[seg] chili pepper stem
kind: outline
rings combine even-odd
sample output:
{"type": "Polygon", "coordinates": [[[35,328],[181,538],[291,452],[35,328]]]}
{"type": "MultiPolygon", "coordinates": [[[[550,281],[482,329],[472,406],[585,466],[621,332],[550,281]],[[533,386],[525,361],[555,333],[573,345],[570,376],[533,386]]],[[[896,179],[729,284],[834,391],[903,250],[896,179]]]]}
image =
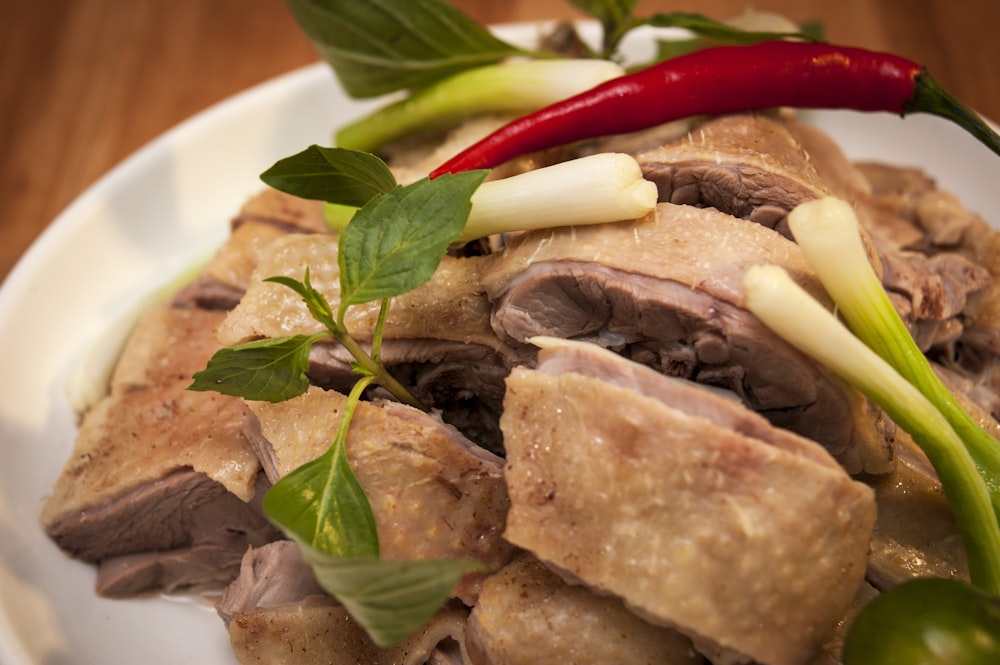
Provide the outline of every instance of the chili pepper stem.
{"type": "Polygon", "coordinates": [[[945,118],[959,125],[996,154],[1000,155],[1000,136],[979,116],[963,104],[924,70],[916,76],[913,96],[907,105],[905,113],[923,112],[945,118]]]}

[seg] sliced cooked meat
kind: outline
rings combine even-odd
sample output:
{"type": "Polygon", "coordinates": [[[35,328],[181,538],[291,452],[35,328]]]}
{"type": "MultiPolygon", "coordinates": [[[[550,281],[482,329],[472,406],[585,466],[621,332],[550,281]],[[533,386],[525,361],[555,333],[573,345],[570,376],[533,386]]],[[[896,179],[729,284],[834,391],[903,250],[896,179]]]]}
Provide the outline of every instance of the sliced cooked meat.
{"type": "MultiPolygon", "coordinates": [[[[354,413],[347,441],[347,454],[354,471],[371,504],[378,530],[382,557],[387,559],[472,558],[482,562],[487,572],[498,569],[510,559],[514,549],[502,539],[501,531],[508,505],[502,470],[504,461],[469,442],[453,428],[416,409],[391,402],[376,404],[361,402],[354,413]]],[[[312,388],[306,395],[280,403],[251,403],[259,429],[256,443],[272,481],[320,455],[330,446],[346,397],[336,392],[312,388]]],[[[457,597],[472,605],[485,572],[467,573],[456,590],[457,597]]]]}
{"type": "Polygon", "coordinates": [[[883,282],[886,288],[907,296],[911,309],[911,316],[918,320],[946,320],[960,315],[965,309],[971,294],[981,291],[992,283],[989,270],[956,253],[941,253],[929,257],[921,253],[901,251],[883,254],[884,275],[883,282]]]}
{"type": "Polygon", "coordinates": [[[248,286],[260,249],[280,236],[290,233],[326,233],[321,202],[301,199],[268,187],[246,202],[237,217],[232,220],[230,236],[202,270],[194,282],[174,296],[175,305],[225,310],[232,309],[239,301],[248,286]]]}
{"type": "Polygon", "coordinates": [[[375,645],[364,631],[333,598],[314,596],[302,602],[251,610],[235,615],[229,626],[230,641],[237,658],[242,665],[380,665],[419,665],[448,662],[438,655],[459,651],[459,663],[466,662],[463,644],[468,610],[462,607],[451,607],[441,610],[424,628],[395,647],[381,648],[375,645]]]}
{"type": "MultiPolygon", "coordinates": [[[[312,317],[299,296],[286,286],[264,281],[268,277],[279,275],[301,280],[308,267],[312,286],[324,295],[335,311],[339,302],[339,275],[336,237],[316,234],[306,235],[297,234],[283,237],[268,246],[262,254],[251,285],[241,303],[221,325],[217,334],[222,344],[230,345],[258,338],[313,333],[323,328],[312,317]]],[[[463,259],[445,257],[436,275],[426,284],[393,300],[385,327],[385,338],[435,339],[483,345],[501,352],[508,351],[488,326],[489,304],[478,282],[479,261],[473,258],[463,259]]],[[[370,339],[378,313],[378,303],[349,307],[345,321],[348,328],[361,340],[370,339]]]]}
{"type": "Polygon", "coordinates": [[[92,506],[46,524],[46,531],[65,552],[84,561],[100,564],[97,586],[98,594],[113,597],[128,597],[152,590],[171,591],[192,586],[221,588],[236,575],[243,552],[250,545],[260,545],[274,539],[279,534],[254,505],[245,503],[204,474],[180,468],[159,479],[146,483],[103,504],[92,506]]]}
{"type": "MultiPolygon", "coordinates": [[[[484,345],[432,339],[394,339],[383,341],[381,360],[395,378],[408,387],[411,393],[427,407],[440,412],[443,420],[456,427],[474,442],[492,452],[502,454],[502,437],[499,430],[499,418],[502,407],[504,380],[509,371],[509,361],[501,357],[492,349],[484,345]]],[[[313,347],[310,357],[309,379],[312,384],[346,393],[358,378],[351,366],[352,357],[341,345],[318,344],[313,347]]],[[[382,390],[372,390],[371,394],[384,394],[382,390]]]]}
{"type": "Polygon", "coordinates": [[[234,616],[260,608],[274,607],[299,602],[311,596],[327,595],[317,581],[310,566],[302,559],[298,544],[288,540],[278,540],[262,546],[249,548],[242,559],[239,574],[226,588],[222,597],[216,605],[216,609],[228,627],[234,616]]]}
{"type": "Polygon", "coordinates": [[[293,231],[309,233],[321,233],[327,230],[323,216],[323,205],[320,201],[303,199],[272,188],[265,188],[248,200],[242,207],[239,213],[232,223],[235,228],[245,222],[253,220],[261,221],[293,231]]]}
{"type": "Polygon", "coordinates": [[[181,468],[190,467],[217,481],[246,502],[252,499],[259,463],[240,431],[246,410],[241,400],[216,393],[198,393],[185,390],[194,371],[202,368],[219,346],[213,336],[213,329],[222,321],[225,313],[160,306],[145,314],[130,337],[112,377],[110,395],[83,418],[73,452],[42,512],[43,524],[107,502],[146,483],[156,481],[181,468]]]}
{"type": "MultiPolygon", "coordinates": [[[[736,663],[739,658],[780,665],[809,662],[849,608],[862,581],[875,509],[872,491],[835,466],[715,424],[700,416],[690,415],[654,397],[579,373],[548,373],[547,357],[559,352],[546,347],[539,355],[538,369],[517,368],[510,374],[502,423],[508,454],[506,473],[511,502],[505,537],[552,567],[600,592],[614,595],[647,620],[684,631],[709,658],[736,663]]],[[[658,374],[648,382],[674,380],[658,374]]]]}
{"type": "Polygon", "coordinates": [[[532,342],[544,349],[551,349],[539,369],[551,374],[563,374],[570,373],[593,377],[620,387],[651,397],[680,409],[689,415],[702,417],[719,426],[811,459],[818,464],[839,468],[835,460],[822,448],[811,441],[769,424],[764,418],[722,393],[694,388],[685,380],[664,381],[658,373],[650,372],[646,367],[617,355],[609,354],[596,345],[555,338],[533,338],[532,342]]]}
{"type": "Polygon", "coordinates": [[[211,332],[224,315],[218,312],[160,307],[145,315],[130,338],[113,375],[110,394],[84,415],[72,453],[42,510],[41,524],[61,548],[83,560],[103,563],[97,586],[104,595],[128,595],[156,588],[171,589],[192,584],[222,586],[237,572],[239,559],[249,544],[262,544],[278,535],[253,502],[258,492],[259,461],[241,431],[247,412],[241,400],[214,393],[188,392],[192,372],[202,367],[218,346],[211,332]]]}
{"type": "Polygon", "coordinates": [[[1000,264],[997,260],[1000,237],[981,217],[965,209],[953,195],[939,189],[933,179],[921,170],[874,163],[861,163],[856,166],[870,183],[871,193],[863,203],[863,209],[894,219],[898,228],[910,227],[909,240],[904,244],[895,242],[903,232],[894,237],[888,233],[881,233],[880,252],[885,269],[884,283],[920,347],[936,355],[955,356],[957,347],[967,351],[964,360],[969,371],[976,373],[976,360],[985,354],[993,356],[990,345],[1000,346],[1000,319],[997,315],[1000,292],[996,277],[1000,272],[1000,264]]]}
{"type": "Polygon", "coordinates": [[[682,204],[708,206],[787,233],[786,215],[799,203],[832,194],[828,185],[817,173],[801,145],[791,134],[780,119],[764,114],[739,114],[714,118],[692,129],[684,138],[636,155],[645,177],[658,185],[661,201],[682,204]]]}
{"type": "Polygon", "coordinates": [[[466,645],[473,665],[534,665],[538,663],[571,663],[575,665],[604,665],[610,663],[661,665],[700,665],[704,659],[695,652],[689,639],[670,629],[648,623],[631,612],[616,598],[598,595],[582,586],[569,585],[531,556],[524,555],[490,577],[485,583],[479,599],[470,616],[466,632],[466,645]]]}
{"type": "MultiPolygon", "coordinates": [[[[894,300],[901,314],[907,316],[911,330],[925,346],[948,344],[961,334],[962,326],[958,317],[970,294],[984,289],[989,273],[967,260],[952,255],[945,266],[931,264],[920,254],[904,251],[905,247],[920,244],[924,233],[918,227],[915,207],[908,210],[905,204],[894,208],[887,204],[886,190],[893,187],[885,171],[874,171],[877,182],[868,181],[869,170],[851,164],[836,145],[820,131],[789,119],[759,114],[740,114],[708,120],[682,139],[637,156],[647,177],[660,186],[661,200],[710,207],[775,228],[790,237],[784,216],[799,203],[830,194],[846,199],[857,208],[872,260],[878,274],[886,265],[885,288],[903,296],[894,300]]],[[[944,215],[947,232],[936,234],[940,238],[959,236],[966,230],[953,210],[944,215]]],[[[928,184],[909,176],[899,184],[911,196],[923,198],[928,184]]]]}
{"type": "Polygon", "coordinates": [[[762,263],[784,265],[798,282],[825,302],[826,298],[796,245],[767,228],[716,211],[661,203],[654,214],[633,222],[529,233],[485,261],[481,279],[494,306],[492,321],[497,332],[515,342],[542,335],[593,341],[670,375],[727,388],[773,422],[824,444],[849,471],[883,472],[890,466],[892,425],[860,395],[784,342],[744,309],[743,274],[749,266],[762,263]]]}
{"type": "MultiPolygon", "coordinates": [[[[456,425],[482,445],[499,452],[498,414],[503,392],[503,380],[510,367],[531,358],[525,347],[502,342],[489,325],[490,305],[479,282],[480,259],[446,257],[430,282],[392,300],[383,337],[383,360],[387,368],[432,407],[441,410],[444,420],[456,425]]],[[[313,287],[322,292],[335,310],[339,299],[339,275],[336,238],[320,235],[297,235],[278,239],[263,253],[253,282],[242,301],[219,328],[218,337],[226,346],[258,338],[314,333],[322,327],[312,318],[301,298],[289,288],[262,280],[275,274],[301,279],[307,266],[313,287]]],[[[345,390],[353,382],[348,357],[338,345],[321,343],[314,347],[310,377],[315,384],[345,390]]],[[[378,303],[349,307],[345,323],[362,343],[370,339],[378,316],[378,303]]]]}
{"type": "Polygon", "coordinates": [[[249,218],[234,227],[228,239],[212,258],[193,283],[176,295],[174,299],[175,304],[210,309],[230,310],[237,305],[247,288],[261,248],[289,232],[287,228],[265,221],[249,218]]]}
{"type": "MultiPolygon", "coordinates": [[[[124,552],[139,543],[143,551],[116,556],[105,553],[100,557],[96,588],[98,595],[121,598],[137,596],[149,591],[173,592],[177,591],[216,590],[225,586],[238,574],[242,550],[270,542],[279,536],[279,532],[263,517],[256,499],[252,505],[246,504],[203,474],[181,471],[115,502],[108,510],[117,513],[110,518],[99,511],[88,511],[87,526],[101,530],[101,535],[91,534],[90,542],[112,539],[117,535],[105,532],[108,526],[119,527],[121,540],[115,544],[124,552]]],[[[258,484],[258,499],[270,485],[261,474],[258,484]]],[[[74,525],[73,537],[83,536],[81,525],[74,525]]]]}

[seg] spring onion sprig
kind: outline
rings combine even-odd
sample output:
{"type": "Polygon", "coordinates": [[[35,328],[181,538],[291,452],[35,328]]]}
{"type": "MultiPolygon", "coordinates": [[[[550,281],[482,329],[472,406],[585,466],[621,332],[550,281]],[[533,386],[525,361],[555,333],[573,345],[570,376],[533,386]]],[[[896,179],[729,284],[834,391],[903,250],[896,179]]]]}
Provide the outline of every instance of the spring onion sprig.
{"type": "Polygon", "coordinates": [[[373,151],[386,144],[422,130],[450,126],[465,118],[486,113],[524,114],[579,93],[625,73],[621,66],[608,60],[592,59],[552,59],[505,62],[464,71],[425,87],[358,120],[342,127],[336,132],[335,141],[338,146],[363,151],[373,151]]]}
{"type": "MultiPolygon", "coordinates": [[[[564,226],[606,223],[640,218],[655,208],[658,195],[656,185],[644,178],[640,167],[633,157],[620,153],[599,153],[518,174],[507,178],[484,182],[472,196],[472,210],[459,241],[467,241],[497,233],[564,226]]],[[[325,221],[332,230],[341,230],[351,219],[351,209],[344,205],[328,203],[325,209],[325,221]]]]}
{"type": "Polygon", "coordinates": [[[788,217],[789,226],[797,242],[825,288],[837,305],[839,313],[854,333],[920,391],[946,419],[968,448],[990,492],[994,512],[1000,517],[1000,443],[980,426],[954,398],[931,367],[891,303],[864,250],[855,213],[849,204],[839,199],[829,197],[801,204],[788,217]]]}
{"type": "Polygon", "coordinates": [[[988,490],[968,450],[946,419],[923,394],[849,331],[834,315],[815,300],[779,266],[755,266],[746,272],[744,281],[748,309],[784,339],[828,368],[845,381],[855,386],[886,411],[895,422],[910,434],[926,453],[941,481],[964,541],[972,582],[993,594],[1000,594],[1000,525],[994,515],[988,490]]]}

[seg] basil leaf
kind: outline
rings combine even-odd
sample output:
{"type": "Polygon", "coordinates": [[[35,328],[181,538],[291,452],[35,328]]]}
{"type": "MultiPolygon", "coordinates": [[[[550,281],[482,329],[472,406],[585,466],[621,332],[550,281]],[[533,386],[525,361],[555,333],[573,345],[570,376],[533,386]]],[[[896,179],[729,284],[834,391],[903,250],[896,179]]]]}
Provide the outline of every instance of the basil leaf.
{"type": "Polygon", "coordinates": [[[570,4],[593,16],[602,24],[602,50],[601,57],[612,58],[623,36],[638,23],[632,14],[638,0],[570,0],[570,4]]]}
{"type": "Polygon", "coordinates": [[[302,282],[286,276],[272,276],[262,281],[281,284],[291,289],[301,296],[314,319],[326,326],[331,332],[336,331],[337,325],[333,318],[332,309],[324,296],[311,285],[309,269],[308,266],[305,271],[304,279],[302,282]]]}
{"type": "Polygon", "coordinates": [[[430,279],[451,243],[462,233],[471,208],[470,198],[486,176],[488,171],[471,171],[441,176],[433,180],[424,179],[376,198],[361,209],[340,233],[338,258],[341,284],[341,307],[393,297],[416,288],[430,279]]]}
{"type": "Polygon", "coordinates": [[[511,55],[525,54],[522,50],[499,39],[449,3],[441,0],[290,0],[288,5],[294,17],[322,56],[332,67],[347,93],[355,97],[372,97],[400,90],[417,88],[467,69],[497,62],[511,55]]]}
{"type": "Polygon", "coordinates": [[[398,643],[426,624],[449,597],[457,582],[464,573],[482,568],[482,564],[474,560],[460,559],[406,560],[353,559],[325,556],[300,543],[304,559],[311,565],[321,586],[340,601],[355,620],[364,627],[374,642],[383,647],[398,643]]]}
{"type": "MultiPolygon", "coordinates": [[[[263,506],[266,515],[290,536],[320,553],[338,557],[378,557],[379,551],[377,529],[369,502],[354,474],[347,458],[343,439],[338,437],[323,455],[297,468],[282,478],[264,495],[263,506]]],[[[340,417],[350,417],[346,410],[340,417]]]]}
{"type": "Polygon", "coordinates": [[[700,14],[681,12],[672,13],[657,13],[643,21],[650,26],[661,28],[680,28],[685,29],[697,35],[727,43],[740,44],[748,44],[764,41],[794,37],[815,42],[816,38],[813,34],[802,32],[767,32],[749,31],[730,26],[722,22],[714,20],[700,14]]]}
{"type": "Polygon", "coordinates": [[[369,153],[343,148],[328,148],[312,145],[297,154],[281,159],[260,175],[261,179],[271,187],[302,198],[353,206],[362,206],[375,196],[392,190],[398,183],[384,161],[369,153]]]}
{"type": "Polygon", "coordinates": [[[314,336],[300,335],[284,338],[259,340],[218,350],[209,360],[205,369],[195,373],[189,390],[200,391],[214,391],[251,400],[280,402],[304,393],[309,385],[307,374],[310,348],[314,342],[328,335],[319,334],[314,336]]]}

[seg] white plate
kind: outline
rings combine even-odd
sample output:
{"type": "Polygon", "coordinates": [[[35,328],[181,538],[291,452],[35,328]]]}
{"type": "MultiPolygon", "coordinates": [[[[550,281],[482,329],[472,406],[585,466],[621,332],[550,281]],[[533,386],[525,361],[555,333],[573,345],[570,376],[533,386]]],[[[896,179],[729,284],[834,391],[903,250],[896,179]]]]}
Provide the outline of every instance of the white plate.
{"type": "MultiPolygon", "coordinates": [[[[223,626],[211,608],[157,598],[128,601],[102,600],[93,595],[94,569],[66,558],[42,533],[36,521],[44,498],[70,452],[75,431],[73,414],[64,391],[68,375],[96,338],[151,291],[215,248],[228,233],[227,222],[246,198],[260,189],[259,171],[312,143],[328,144],[333,126],[371,108],[346,98],[324,65],[315,65],[254,88],[187,121],[122,163],[69,207],[28,251],[0,290],[0,618],[0,663],[7,665],[90,663],[110,665],[201,663],[216,665],[234,662],[223,626]]],[[[807,114],[810,121],[829,131],[853,157],[921,165],[984,217],[1000,224],[1000,196],[994,182],[1000,168],[998,158],[949,123],[935,118],[824,112],[807,114]]],[[[504,29],[501,36],[522,41],[534,30],[521,26],[504,29]]]]}

